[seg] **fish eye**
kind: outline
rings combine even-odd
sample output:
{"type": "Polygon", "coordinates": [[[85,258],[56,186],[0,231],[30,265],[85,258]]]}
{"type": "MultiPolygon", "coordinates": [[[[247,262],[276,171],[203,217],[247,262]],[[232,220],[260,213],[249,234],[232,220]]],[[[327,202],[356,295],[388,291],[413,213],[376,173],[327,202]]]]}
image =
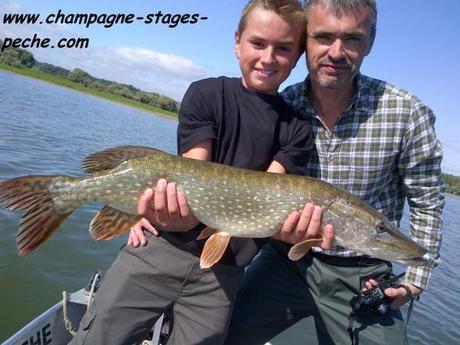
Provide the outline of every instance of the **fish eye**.
{"type": "Polygon", "coordinates": [[[378,222],[375,226],[375,229],[377,233],[386,233],[387,231],[385,226],[382,222],[378,222]]]}

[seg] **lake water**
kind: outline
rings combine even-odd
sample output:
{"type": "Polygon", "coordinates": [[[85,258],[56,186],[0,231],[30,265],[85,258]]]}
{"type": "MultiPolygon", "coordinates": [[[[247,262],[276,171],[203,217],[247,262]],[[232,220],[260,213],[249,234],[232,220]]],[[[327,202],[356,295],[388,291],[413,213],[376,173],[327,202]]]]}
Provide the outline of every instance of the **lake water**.
{"type": "MultiPolygon", "coordinates": [[[[135,109],[39,81],[0,71],[0,180],[27,174],[56,174],[81,175],[80,162],[86,155],[112,146],[129,144],[151,146],[171,152],[176,150],[175,133],[177,122],[135,109]]],[[[60,299],[62,290],[74,291],[84,286],[95,269],[107,269],[117,254],[119,248],[126,240],[126,235],[108,242],[93,242],[88,233],[88,224],[99,208],[95,205],[85,205],[71,215],[60,230],[37,251],[26,257],[16,255],[15,236],[19,218],[17,214],[0,209],[0,341],[5,339],[19,328],[60,299]]],[[[416,305],[409,326],[409,336],[411,344],[436,345],[460,344],[460,282],[457,265],[460,261],[460,211],[460,198],[448,195],[444,215],[445,222],[441,266],[434,270],[431,285],[416,305]]],[[[271,342],[277,345],[316,344],[312,339],[312,323],[307,321],[282,334],[271,342]]],[[[408,228],[406,220],[402,228],[408,228]]]]}

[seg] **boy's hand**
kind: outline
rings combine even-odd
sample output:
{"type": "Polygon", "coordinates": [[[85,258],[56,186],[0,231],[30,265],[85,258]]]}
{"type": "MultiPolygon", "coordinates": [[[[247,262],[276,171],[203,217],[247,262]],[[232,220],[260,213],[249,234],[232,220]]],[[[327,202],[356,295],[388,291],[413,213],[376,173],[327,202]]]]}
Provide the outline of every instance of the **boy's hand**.
{"type": "Polygon", "coordinates": [[[279,232],[272,237],[274,238],[289,243],[294,244],[307,239],[323,237],[316,245],[324,249],[328,249],[332,248],[335,237],[335,232],[332,225],[326,225],[323,230],[321,221],[322,213],[322,207],[307,203],[300,215],[299,212],[294,212],[290,214],[282,226],[279,232]]]}
{"type": "Polygon", "coordinates": [[[144,217],[132,227],[129,233],[128,240],[128,244],[137,247],[140,245],[145,246],[148,240],[144,233],[144,229],[150,232],[157,237],[159,233],[153,224],[159,225],[163,230],[168,231],[185,232],[195,227],[200,222],[193,216],[184,194],[178,192],[174,183],[168,183],[164,178],[158,181],[155,193],[151,188],[146,189],[139,199],[137,206],[137,214],[144,217]],[[153,200],[153,207],[151,206],[153,200]]]}
{"type": "Polygon", "coordinates": [[[139,199],[138,203],[137,214],[144,217],[131,228],[127,244],[136,247],[140,245],[145,246],[149,240],[144,234],[144,230],[150,231],[153,235],[158,236],[158,232],[154,225],[160,226],[163,230],[175,232],[181,232],[190,230],[199,223],[193,215],[185,197],[182,193],[178,192],[174,183],[169,183],[164,179],[159,179],[154,193],[152,189],[146,189],[139,199]]]}
{"type": "Polygon", "coordinates": [[[193,215],[184,194],[177,191],[175,183],[169,183],[164,179],[160,179],[155,190],[153,208],[150,207],[151,204],[145,203],[139,203],[137,213],[155,224],[161,226],[164,230],[173,232],[175,231],[180,232],[187,231],[195,227],[199,222],[193,215]]]}

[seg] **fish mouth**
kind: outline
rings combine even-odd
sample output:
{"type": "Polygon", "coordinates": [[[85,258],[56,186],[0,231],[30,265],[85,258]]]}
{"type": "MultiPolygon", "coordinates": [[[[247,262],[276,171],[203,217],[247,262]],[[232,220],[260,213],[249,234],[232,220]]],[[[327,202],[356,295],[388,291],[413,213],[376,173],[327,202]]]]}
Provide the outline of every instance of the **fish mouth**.
{"type": "Polygon", "coordinates": [[[395,260],[400,263],[413,266],[425,266],[430,264],[433,260],[434,259],[432,259],[426,255],[422,255],[424,256],[418,256],[400,259],[401,260],[395,260]]]}

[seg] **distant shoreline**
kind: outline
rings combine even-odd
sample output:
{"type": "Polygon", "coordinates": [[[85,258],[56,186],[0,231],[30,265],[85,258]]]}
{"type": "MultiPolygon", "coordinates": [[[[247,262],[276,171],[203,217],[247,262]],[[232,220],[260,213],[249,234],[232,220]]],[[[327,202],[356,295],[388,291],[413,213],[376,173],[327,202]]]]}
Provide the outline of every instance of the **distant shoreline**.
{"type": "Polygon", "coordinates": [[[155,115],[177,120],[177,114],[172,112],[136,101],[131,99],[105,92],[98,91],[84,87],[82,84],[63,78],[40,71],[25,67],[23,68],[16,67],[0,63],[0,69],[20,75],[40,80],[71,89],[118,103],[144,110],[145,110],[155,115]]]}

